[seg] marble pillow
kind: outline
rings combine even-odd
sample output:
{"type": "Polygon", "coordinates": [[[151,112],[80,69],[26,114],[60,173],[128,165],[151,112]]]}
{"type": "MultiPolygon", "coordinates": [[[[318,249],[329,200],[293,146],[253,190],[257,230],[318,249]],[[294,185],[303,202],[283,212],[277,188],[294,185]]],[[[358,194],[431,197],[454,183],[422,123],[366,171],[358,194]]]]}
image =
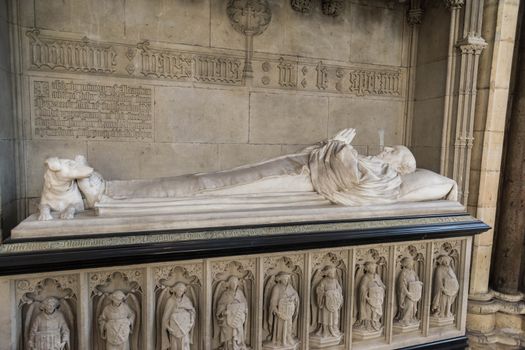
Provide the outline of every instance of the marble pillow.
{"type": "Polygon", "coordinates": [[[400,201],[418,201],[424,198],[427,200],[436,200],[443,199],[457,201],[457,185],[455,181],[441,175],[425,169],[417,169],[415,172],[402,176],[402,184],[400,190],[400,201]]]}

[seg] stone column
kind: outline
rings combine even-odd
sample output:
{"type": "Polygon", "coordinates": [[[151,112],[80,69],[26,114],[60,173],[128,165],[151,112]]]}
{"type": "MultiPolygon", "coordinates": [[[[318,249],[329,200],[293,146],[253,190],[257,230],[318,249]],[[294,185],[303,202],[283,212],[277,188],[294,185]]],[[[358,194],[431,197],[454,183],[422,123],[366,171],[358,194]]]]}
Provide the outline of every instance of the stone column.
{"type": "Polygon", "coordinates": [[[525,34],[522,26],[517,65],[515,66],[516,85],[508,128],[506,144],[506,152],[503,170],[499,216],[497,224],[496,242],[493,260],[493,268],[491,284],[496,291],[507,294],[517,294],[521,291],[525,291],[525,286],[523,282],[524,263],[525,253],[524,249],[525,237],[525,65],[525,34]]]}

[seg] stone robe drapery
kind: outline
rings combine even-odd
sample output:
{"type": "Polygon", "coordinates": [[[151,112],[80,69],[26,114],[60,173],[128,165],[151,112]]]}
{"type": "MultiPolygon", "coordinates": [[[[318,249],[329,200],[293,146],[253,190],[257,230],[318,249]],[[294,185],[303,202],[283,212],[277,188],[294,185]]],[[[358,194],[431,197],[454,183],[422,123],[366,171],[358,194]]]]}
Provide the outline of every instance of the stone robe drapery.
{"type": "Polygon", "coordinates": [[[358,317],[355,326],[361,328],[371,331],[378,331],[382,328],[381,319],[383,315],[383,304],[385,292],[385,288],[386,288],[378,274],[372,274],[366,273],[362,278],[359,286],[358,309],[358,317]]]}
{"type": "Polygon", "coordinates": [[[63,314],[58,310],[50,315],[44,312],[42,312],[36,316],[31,325],[29,336],[29,339],[33,345],[35,350],[69,350],[70,348],[69,343],[70,331],[63,314]],[[64,347],[61,346],[62,343],[66,343],[64,347]]]}
{"type": "Polygon", "coordinates": [[[342,142],[330,141],[325,144],[312,150],[309,159],[309,166],[313,188],[324,197],[334,203],[352,206],[372,204],[387,204],[397,202],[400,192],[401,178],[397,171],[383,161],[376,157],[370,157],[360,156],[354,148],[342,142]]]}
{"type": "Polygon", "coordinates": [[[329,140],[309,147],[299,152],[256,163],[218,172],[202,173],[151,179],[105,181],[102,200],[107,199],[176,198],[204,195],[220,196],[222,195],[303,192],[316,192],[333,203],[351,206],[358,206],[374,204],[388,204],[400,201],[416,201],[445,199],[456,200],[457,188],[455,181],[426,170],[419,169],[412,173],[401,176],[394,168],[378,157],[359,155],[351,145],[337,140],[329,140]]]}
{"type": "Polygon", "coordinates": [[[417,304],[421,297],[421,291],[422,289],[421,284],[414,270],[408,269],[402,269],[398,276],[397,285],[398,311],[397,320],[403,324],[417,323],[416,313],[417,315],[417,304]]]}
{"type": "Polygon", "coordinates": [[[318,328],[315,334],[325,337],[337,337],[341,335],[339,327],[340,317],[340,309],[343,304],[343,298],[342,289],[336,278],[324,277],[319,283],[316,289],[318,312],[318,320],[317,318],[318,328]]]}
{"type": "Polygon", "coordinates": [[[195,309],[190,299],[185,294],[180,299],[175,296],[171,296],[168,300],[166,304],[161,323],[162,329],[161,350],[189,350],[192,341],[191,336],[195,321],[195,309]]]}
{"type": "Polygon", "coordinates": [[[272,343],[280,345],[294,345],[296,342],[293,329],[294,320],[297,316],[299,309],[299,297],[297,292],[291,284],[285,285],[278,283],[273,287],[269,302],[270,311],[268,317],[268,322],[271,332],[271,339],[272,343]]]}
{"type": "Polygon", "coordinates": [[[438,266],[435,271],[434,281],[433,296],[432,309],[434,312],[434,316],[442,318],[449,318],[454,316],[451,312],[452,305],[453,305],[457,294],[459,290],[459,284],[456,276],[451,266],[439,265],[438,266]]]}
{"type": "Polygon", "coordinates": [[[98,319],[99,326],[106,344],[105,350],[130,350],[130,335],[134,325],[135,318],[135,314],[127,304],[121,303],[120,305],[116,306],[112,304],[107,304],[98,319]]]}
{"type": "Polygon", "coordinates": [[[201,194],[270,193],[285,192],[317,192],[334,203],[348,205],[385,204],[394,202],[398,200],[402,181],[400,175],[385,162],[376,157],[361,156],[351,145],[335,140],[330,140],[310,147],[298,153],[279,157],[258,163],[223,171],[154,179],[119,181],[107,181],[105,194],[113,199],[126,198],[147,198],[184,197],[201,194]]]}
{"type": "Polygon", "coordinates": [[[234,291],[227,289],[222,294],[217,303],[217,307],[216,316],[218,320],[219,332],[219,339],[223,350],[242,350],[246,348],[245,343],[245,326],[248,310],[248,305],[243,292],[239,288],[234,291]]]}

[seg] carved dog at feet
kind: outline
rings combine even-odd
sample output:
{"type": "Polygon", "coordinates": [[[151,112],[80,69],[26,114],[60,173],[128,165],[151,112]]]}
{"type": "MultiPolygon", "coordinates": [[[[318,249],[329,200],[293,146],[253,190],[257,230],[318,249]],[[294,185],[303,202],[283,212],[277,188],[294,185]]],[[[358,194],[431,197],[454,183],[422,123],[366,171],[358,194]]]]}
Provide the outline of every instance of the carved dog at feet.
{"type": "Polygon", "coordinates": [[[84,210],[84,205],[81,193],[75,180],[87,178],[92,175],[94,169],[88,166],[83,156],[77,156],[74,160],[62,159],[55,157],[48,158],[45,162],[46,171],[44,177],[44,184],[39,209],[39,220],[49,220],[53,219],[50,211],[59,211],[61,219],[72,219],[76,212],[84,210]]]}

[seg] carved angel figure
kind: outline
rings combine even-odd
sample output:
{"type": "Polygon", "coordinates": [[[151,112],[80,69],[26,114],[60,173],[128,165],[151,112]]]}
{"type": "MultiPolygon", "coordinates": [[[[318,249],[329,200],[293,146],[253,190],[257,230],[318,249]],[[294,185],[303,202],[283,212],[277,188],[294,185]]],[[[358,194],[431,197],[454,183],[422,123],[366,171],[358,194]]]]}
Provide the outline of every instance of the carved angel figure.
{"type": "Polygon", "coordinates": [[[422,295],[422,289],[423,283],[419,279],[414,269],[414,260],[410,257],[404,257],[401,261],[401,271],[398,276],[396,288],[398,301],[398,312],[395,320],[401,325],[417,324],[419,322],[417,318],[417,305],[422,295]]]}
{"type": "Polygon", "coordinates": [[[41,312],[33,320],[30,327],[28,345],[29,349],[40,350],[66,350],[70,349],[70,331],[63,313],[58,310],[60,303],[55,297],[49,297],[42,302],[40,308],[41,312]]]}
{"type": "Polygon", "coordinates": [[[455,273],[451,265],[452,257],[445,255],[440,255],[437,259],[437,266],[434,275],[433,300],[431,309],[433,313],[432,316],[439,318],[453,318],[454,316],[451,310],[459,290],[459,283],[455,273]]]}
{"type": "Polygon", "coordinates": [[[341,336],[340,327],[340,311],[344,301],[343,297],[342,288],[337,277],[337,270],[335,266],[328,266],[323,269],[323,278],[315,285],[314,305],[316,308],[317,319],[315,321],[317,325],[317,329],[314,331],[314,335],[325,338],[341,336]]]}
{"type": "Polygon", "coordinates": [[[290,347],[298,344],[294,328],[294,322],[297,318],[299,310],[299,306],[300,302],[298,293],[290,282],[291,277],[290,273],[284,272],[279,272],[275,277],[276,284],[272,288],[269,302],[268,323],[270,334],[270,338],[267,344],[273,347],[278,346],[290,347]]]}
{"type": "Polygon", "coordinates": [[[354,324],[354,328],[369,331],[379,331],[382,327],[383,305],[386,288],[377,272],[377,263],[369,261],[364,264],[365,273],[360,282],[358,289],[358,293],[357,308],[358,308],[357,319],[354,324]]]}
{"type": "Polygon", "coordinates": [[[183,283],[178,281],[172,288],[173,294],[168,300],[165,307],[161,322],[162,332],[162,341],[161,350],[189,350],[192,339],[191,335],[196,319],[196,314],[194,306],[191,300],[186,294],[187,286],[183,283]]]}
{"type": "Polygon", "coordinates": [[[239,285],[239,279],[235,276],[231,276],[227,281],[226,287],[222,292],[217,301],[215,315],[219,329],[219,336],[220,348],[223,350],[246,350],[245,337],[245,325],[248,313],[248,304],[245,296],[239,285]]]}
{"type": "Polygon", "coordinates": [[[121,291],[116,289],[110,296],[111,303],[105,306],[98,318],[99,329],[101,338],[105,341],[105,350],[130,350],[130,336],[133,331],[136,314],[126,303],[126,295],[121,291]]]}

